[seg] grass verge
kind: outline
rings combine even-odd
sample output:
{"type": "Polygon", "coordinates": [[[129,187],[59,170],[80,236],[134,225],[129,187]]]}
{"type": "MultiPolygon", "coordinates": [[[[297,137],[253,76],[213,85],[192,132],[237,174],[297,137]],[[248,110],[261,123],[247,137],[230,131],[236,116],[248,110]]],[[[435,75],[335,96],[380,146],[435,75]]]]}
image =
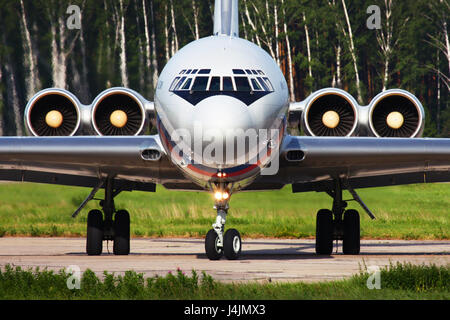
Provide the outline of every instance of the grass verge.
{"type": "Polygon", "coordinates": [[[204,273],[200,275],[193,270],[190,276],[178,269],[174,274],[170,273],[163,277],[154,277],[146,278],[141,274],[129,270],[122,276],[118,276],[105,272],[102,278],[97,277],[91,270],[87,270],[81,275],[80,289],[68,289],[67,283],[70,275],[63,270],[56,272],[45,270],[23,270],[19,267],[14,268],[8,265],[0,273],[0,299],[42,299],[63,300],[82,299],[86,300],[95,299],[150,299],[213,300],[247,300],[334,299],[365,299],[450,299],[450,266],[423,265],[419,266],[410,264],[395,264],[380,270],[381,289],[368,290],[367,281],[371,275],[366,271],[362,271],[358,274],[346,280],[315,283],[266,283],[228,284],[215,281],[212,277],[204,273]]]}
{"type": "MultiPolygon", "coordinates": [[[[359,190],[359,194],[378,218],[372,222],[355,201],[349,202],[349,208],[359,210],[361,217],[361,236],[367,239],[450,239],[450,216],[447,211],[450,206],[450,184],[424,184],[359,190]]],[[[1,184],[0,193],[0,236],[86,236],[87,211],[98,207],[97,201],[91,201],[75,220],[70,217],[73,212],[89,193],[90,189],[73,187],[25,183],[1,184]]],[[[232,196],[226,227],[238,229],[244,237],[314,238],[315,234],[315,217],[318,209],[331,207],[331,198],[324,193],[313,192],[297,194],[292,194],[290,186],[278,191],[239,193],[232,196]]],[[[215,219],[212,195],[207,193],[193,192],[170,191],[158,186],[156,193],[133,192],[123,192],[116,199],[116,209],[126,208],[131,214],[131,235],[137,237],[204,237],[215,219]]],[[[352,197],[345,191],[344,198],[348,199],[352,197]]],[[[96,197],[102,198],[102,190],[96,197]]]]}

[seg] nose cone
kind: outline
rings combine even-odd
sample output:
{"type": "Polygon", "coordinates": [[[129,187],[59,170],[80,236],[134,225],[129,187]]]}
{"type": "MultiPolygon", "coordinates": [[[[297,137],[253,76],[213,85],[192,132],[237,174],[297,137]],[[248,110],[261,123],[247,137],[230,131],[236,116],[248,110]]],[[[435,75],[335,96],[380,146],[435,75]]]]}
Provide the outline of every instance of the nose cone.
{"type": "Polygon", "coordinates": [[[199,158],[205,164],[220,167],[227,167],[234,166],[244,161],[249,149],[248,140],[244,142],[244,146],[239,146],[240,140],[243,137],[251,130],[255,131],[254,125],[247,106],[239,100],[226,96],[215,96],[204,100],[195,106],[195,110],[193,114],[192,121],[194,136],[194,152],[196,161],[200,163],[199,158]]]}
{"type": "Polygon", "coordinates": [[[209,98],[202,101],[195,106],[195,110],[193,114],[193,122],[201,123],[203,130],[217,131],[221,131],[225,134],[228,131],[237,129],[241,129],[245,130],[252,127],[253,123],[246,105],[238,100],[231,97],[223,96],[216,96],[209,98]]]}

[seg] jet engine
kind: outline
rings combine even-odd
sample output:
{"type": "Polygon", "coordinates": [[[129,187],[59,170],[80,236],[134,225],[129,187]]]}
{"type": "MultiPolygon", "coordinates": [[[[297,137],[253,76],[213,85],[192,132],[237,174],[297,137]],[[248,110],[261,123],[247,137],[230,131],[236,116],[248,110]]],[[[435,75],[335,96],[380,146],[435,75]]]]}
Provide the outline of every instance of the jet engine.
{"type": "Polygon", "coordinates": [[[102,136],[106,135],[111,136],[126,135],[131,136],[143,134],[145,130],[145,125],[147,121],[145,106],[146,100],[135,91],[125,88],[112,88],[106,90],[97,96],[92,105],[91,118],[92,126],[97,134],[102,136]]]}
{"type": "Polygon", "coordinates": [[[75,96],[69,92],[62,89],[52,88],[43,90],[37,93],[28,103],[25,110],[25,123],[28,130],[33,136],[71,136],[77,133],[80,129],[81,117],[81,104],[75,96]]]}
{"type": "Polygon", "coordinates": [[[392,89],[378,94],[372,101],[369,106],[369,126],[372,133],[378,137],[418,137],[422,135],[424,128],[424,110],[419,100],[413,95],[406,91],[398,89],[392,89]]]}
{"type": "Polygon", "coordinates": [[[354,135],[358,125],[358,107],[357,103],[353,97],[343,90],[332,88],[327,88],[315,92],[308,97],[302,117],[302,123],[305,133],[312,136],[350,136],[354,135]]]}

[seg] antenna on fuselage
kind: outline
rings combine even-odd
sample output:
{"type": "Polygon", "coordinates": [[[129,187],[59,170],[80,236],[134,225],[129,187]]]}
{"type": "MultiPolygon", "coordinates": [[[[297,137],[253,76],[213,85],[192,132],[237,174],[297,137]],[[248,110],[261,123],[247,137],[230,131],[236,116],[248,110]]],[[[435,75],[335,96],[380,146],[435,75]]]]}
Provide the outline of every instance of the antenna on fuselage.
{"type": "Polygon", "coordinates": [[[223,35],[228,36],[239,37],[239,23],[238,4],[238,0],[215,0],[214,25],[214,35],[223,35]]]}

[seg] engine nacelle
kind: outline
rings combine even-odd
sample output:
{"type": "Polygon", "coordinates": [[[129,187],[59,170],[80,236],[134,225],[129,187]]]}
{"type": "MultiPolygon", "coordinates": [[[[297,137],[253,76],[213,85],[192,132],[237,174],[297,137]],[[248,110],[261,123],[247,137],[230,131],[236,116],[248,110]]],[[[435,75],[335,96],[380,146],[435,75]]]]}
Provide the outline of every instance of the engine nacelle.
{"type": "Polygon", "coordinates": [[[71,93],[65,90],[56,88],[51,88],[40,91],[30,99],[25,109],[25,123],[28,131],[35,136],[71,136],[76,134],[80,131],[81,117],[81,104],[77,98],[71,93]]]}
{"type": "Polygon", "coordinates": [[[350,136],[355,135],[358,125],[358,105],[354,98],[349,94],[342,90],[334,88],[326,88],[313,93],[307,98],[305,107],[302,116],[302,125],[304,130],[307,135],[316,136],[350,136]]]}
{"type": "Polygon", "coordinates": [[[91,115],[92,126],[96,133],[103,136],[124,135],[134,136],[145,133],[146,123],[148,123],[147,115],[144,104],[148,103],[141,95],[131,89],[123,88],[112,88],[104,91],[98,95],[92,104],[91,115]]]}
{"type": "Polygon", "coordinates": [[[421,136],[424,130],[425,116],[423,107],[419,100],[413,95],[405,90],[397,89],[391,89],[378,94],[372,101],[369,106],[369,127],[371,132],[378,137],[405,137],[412,138],[421,136]]]}

